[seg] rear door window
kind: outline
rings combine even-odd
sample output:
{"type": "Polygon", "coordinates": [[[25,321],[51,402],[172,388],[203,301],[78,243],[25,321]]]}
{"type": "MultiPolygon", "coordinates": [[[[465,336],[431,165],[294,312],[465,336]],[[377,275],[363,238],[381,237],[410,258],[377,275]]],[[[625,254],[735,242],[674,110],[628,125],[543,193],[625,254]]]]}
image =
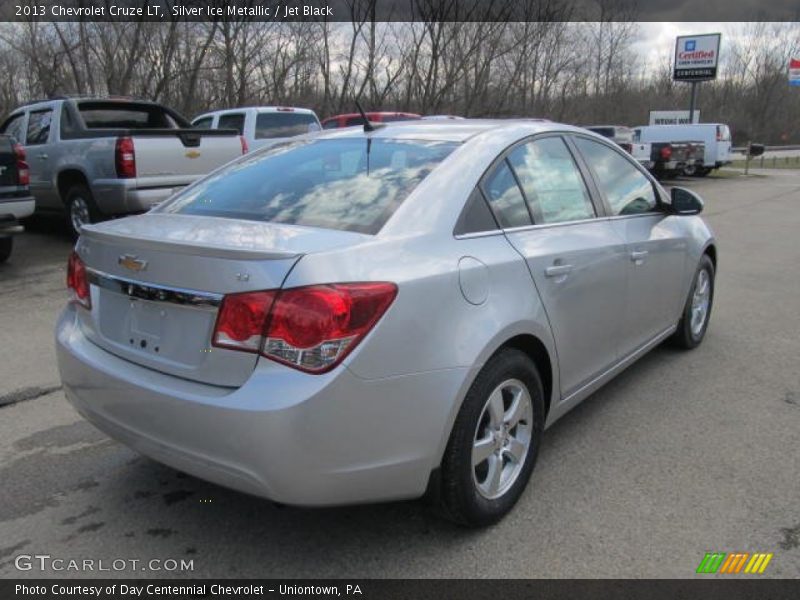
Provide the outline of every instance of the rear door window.
{"type": "Polygon", "coordinates": [[[14,137],[15,141],[24,144],[25,139],[24,130],[24,113],[20,113],[9,118],[2,127],[2,133],[14,137]]]}
{"type": "Polygon", "coordinates": [[[198,129],[209,129],[212,127],[213,117],[204,117],[193,122],[192,127],[198,129]]]}
{"type": "Polygon", "coordinates": [[[317,120],[312,114],[304,113],[280,112],[269,112],[265,113],[259,113],[256,120],[256,126],[255,139],[285,138],[309,133],[310,127],[317,126],[317,120]]]}
{"type": "Polygon", "coordinates": [[[510,154],[508,158],[519,180],[525,195],[531,207],[536,223],[556,223],[587,219],[595,217],[594,207],[580,172],[562,137],[548,137],[529,142],[515,148],[510,154]]]}
{"type": "Polygon", "coordinates": [[[521,190],[507,160],[502,160],[486,178],[482,185],[486,197],[498,223],[505,228],[517,227],[531,225],[532,220],[521,190]]]}
{"type": "Polygon", "coordinates": [[[239,135],[243,135],[245,120],[245,113],[234,113],[228,114],[220,115],[217,127],[219,129],[234,129],[238,131],[239,135]]]}
{"type": "Polygon", "coordinates": [[[157,210],[165,212],[224,217],[278,223],[291,224],[375,234],[423,179],[457,147],[457,143],[383,139],[346,138],[297,141],[278,145],[267,150],[249,155],[182,192],[157,210]]]}
{"type": "Polygon", "coordinates": [[[26,137],[26,146],[46,144],[48,140],[52,121],[52,109],[31,112],[29,116],[26,137]]]}

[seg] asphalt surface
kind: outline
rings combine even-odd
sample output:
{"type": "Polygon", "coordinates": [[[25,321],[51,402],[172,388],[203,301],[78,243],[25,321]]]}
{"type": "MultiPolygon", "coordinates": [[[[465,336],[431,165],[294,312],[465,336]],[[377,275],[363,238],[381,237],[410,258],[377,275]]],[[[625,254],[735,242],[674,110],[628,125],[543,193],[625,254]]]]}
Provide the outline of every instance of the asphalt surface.
{"type": "MultiPolygon", "coordinates": [[[[481,531],[466,530],[441,520],[420,501],[311,511],[279,506],[191,478],[135,454],[85,423],[66,402],[59,386],[52,339],[54,321],[65,300],[64,277],[70,242],[54,223],[43,225],[19,238],[10,263],[0,266],[0,419],[0,577],[41,577],[40,570],[18,571],[13,564],[19,554],[85,559],[193,560],[193,577],[693,577],[706,551],[771,552],[775,555],[763,576],[800,578],[800,171],[767,171],[767,176],[686,181],[706,198],[706,216],[719,239],[719,269],[712,321],[704,345],[690,353],[659,347],[548,430],[531,483],[515,510],[500,525],[481,531]]],[[[181,576],[180,572],[142,571],[140,566],[102,575],[133,577],[181,576]]],[[[44,575],[96,576],[102,573],[46,570],[44,575]]]]}

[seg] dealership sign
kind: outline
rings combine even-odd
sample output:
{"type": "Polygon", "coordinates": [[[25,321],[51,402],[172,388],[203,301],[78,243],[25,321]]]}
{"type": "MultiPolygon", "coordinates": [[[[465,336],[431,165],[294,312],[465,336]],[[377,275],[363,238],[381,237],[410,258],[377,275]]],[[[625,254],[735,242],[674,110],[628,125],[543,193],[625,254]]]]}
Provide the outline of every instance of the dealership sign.
{"type": "MultiPolygon", "coordinates": [[[[690,124],[689,110],[660,111],[652,110],[649,113],[649,125],[681,125],[690,124]]],[[[700,114],[700,110],[695,110],[692,123],[696,124],[699,123],[700,114]]]]}
{"type": "Polygon", "coordinates": [[[789,82],[791,86],[800,86],[800,59],[791,58],[789,68],[789,82]]]}
{"type": "Polygon", "coordinates": [[[716,79],[719,54],[719,49],[721,33],[690,36],[681,36],[677,38],[676,43],[673,78],[677,81],[700,81],[716,79]]]}

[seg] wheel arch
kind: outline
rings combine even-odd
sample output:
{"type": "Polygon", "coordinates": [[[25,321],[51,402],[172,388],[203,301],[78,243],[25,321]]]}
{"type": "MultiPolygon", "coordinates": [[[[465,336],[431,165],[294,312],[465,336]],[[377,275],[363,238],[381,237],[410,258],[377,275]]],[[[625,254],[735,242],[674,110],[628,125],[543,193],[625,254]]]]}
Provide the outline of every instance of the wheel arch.
{"type": "Polygon", "coordinates": [[[717,269],[717,250],[716,246],[714,242],[711,242],[704,248],[703,253],[704,255],[708,255],[714,267],[715,273],[717,269]]]}
{"type": "Polygon", "coordinates": [[[66,203],[66,196],[70,188],[75,185],[84,185],[89,189],[89,182],[85,173],[79,169],[75,168],[66,168],[58,173],[56,183],[59,195],[63,203],[66,203]]]}

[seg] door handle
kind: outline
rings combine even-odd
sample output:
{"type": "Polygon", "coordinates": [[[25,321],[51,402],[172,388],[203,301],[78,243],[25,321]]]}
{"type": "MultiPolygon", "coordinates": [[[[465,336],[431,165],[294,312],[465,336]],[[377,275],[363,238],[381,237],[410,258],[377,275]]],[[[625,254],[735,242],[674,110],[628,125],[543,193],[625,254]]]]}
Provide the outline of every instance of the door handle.
{"type": "Polygon", "coordinates": [[[553,265],[545,269],[545,276],[553,278],[554,277],[558,277],[569,274],[572,271],[573,267],[572,265],[553,265]]]}
{"type": "Polygon", "coordinates": [[[630,256],[631,260],[637,264],[641,264],[648,255],[650,253],[647,251],[631,251],[630,256]]]}
{"type": "Polygon", "coordinates": [[[45,153],[40,153],[42,154],[38,154],[38,158],[43,159],[47,159],[48,157],[49,156],[45,153]]]}

